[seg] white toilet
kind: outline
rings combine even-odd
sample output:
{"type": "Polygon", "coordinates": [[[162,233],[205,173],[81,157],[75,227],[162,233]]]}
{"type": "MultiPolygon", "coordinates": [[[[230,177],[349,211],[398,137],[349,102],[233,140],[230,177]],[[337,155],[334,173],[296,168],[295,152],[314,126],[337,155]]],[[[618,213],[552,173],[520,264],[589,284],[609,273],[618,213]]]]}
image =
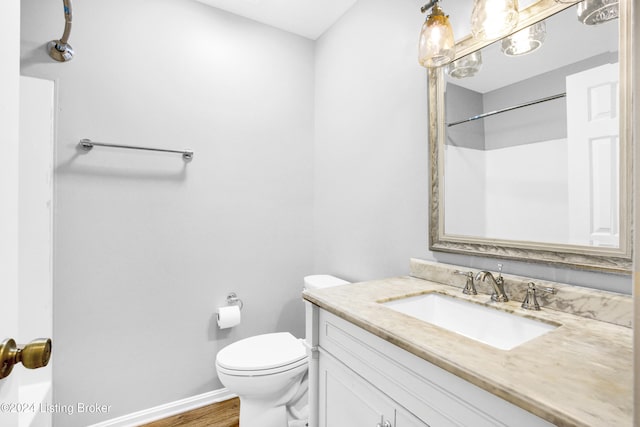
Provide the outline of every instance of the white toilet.
{"type": "MultiPolygon", "coordinates": [[[[216,368],[220,381],[230,391],[238,395],[240,399],[240,427],[272,427],[305,426],[308,415],[307,393],[308,385],[307,381],[308,363],[306,349],[302,339],[298,339],[286,331],[254,336],[232,343],[218,352],[216,359],[216,368]]],[[[313,275],[304,278],[305,289],[317,289],[350,283],[330,275],[313,275]]]]}

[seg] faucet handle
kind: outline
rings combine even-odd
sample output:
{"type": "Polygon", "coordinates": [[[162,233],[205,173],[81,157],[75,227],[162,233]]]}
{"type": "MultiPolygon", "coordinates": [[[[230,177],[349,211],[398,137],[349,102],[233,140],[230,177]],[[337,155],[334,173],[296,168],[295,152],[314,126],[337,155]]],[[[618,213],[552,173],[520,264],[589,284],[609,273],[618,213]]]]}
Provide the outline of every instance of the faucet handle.
{"type": "Polygon", "coordinates": [[[465,272],[457,270],[453,272],[455,274],[467,276],[467,280],[465,286],[463,290],[463,293],[469,295],[477,295],[477,291],[475,287],[474,280],[474,275],[472,271],[465,272]]]}
{"type": "Polygon", "coordinates": [[[502,276],[503,263],[499,263],[497,264],[498,270],[498,276],[495,280],[499,283],[504,283],[504,279],[502,276]]]}
{"type": "Polygon", "coordinates": [[[536,288],[534,282],[529,282],[526,296],[521,306],[523,308],[529,310],[540,310],[540,307],[536,297],[536,288]]]}
{"type": "Polygon", "coordinates": [[[471,271],[466,272],[458,270],[456,270],[455,269],[454,274],[468,276],[466,277],[471,277],[473,276],[473,272],[471,271]]]}

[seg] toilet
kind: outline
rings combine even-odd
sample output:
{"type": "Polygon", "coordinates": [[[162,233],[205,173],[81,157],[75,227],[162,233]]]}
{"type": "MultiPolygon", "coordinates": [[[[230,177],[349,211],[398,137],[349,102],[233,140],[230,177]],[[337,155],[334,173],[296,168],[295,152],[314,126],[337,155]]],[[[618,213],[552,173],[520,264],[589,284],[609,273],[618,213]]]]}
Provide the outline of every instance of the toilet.
{"type": "MultiPolygon", "coordinates": [[[[216,369],[219,379],[226,388],[240,397],[240,427],[292,427],[305,426],[308,415],[307,390],[308,358],[303,339],[299,339],[287,332],[277,332],[249,337],[228,345],[218,352],[216,359],[216,369]]],[[[350,283],[330,275],[312,275],[304,278],[305,289],[317,289],[350,283]]]]}

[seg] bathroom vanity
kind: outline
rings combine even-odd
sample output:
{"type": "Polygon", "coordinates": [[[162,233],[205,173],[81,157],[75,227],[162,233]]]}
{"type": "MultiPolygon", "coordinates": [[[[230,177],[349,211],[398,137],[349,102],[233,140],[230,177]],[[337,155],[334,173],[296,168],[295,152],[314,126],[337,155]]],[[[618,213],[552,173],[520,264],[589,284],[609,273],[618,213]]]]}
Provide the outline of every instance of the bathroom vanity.
{"type": "MultiPolygon", "coordinates": [[[[498,426],[624,426],[632,424],[632,368],[631,297],[556,284],[557,294],[540,298],[542,311],[523,310],[520,306],[529,279],[505,275],[505,288],[512,301],[501,303],[491,302],[488,288],[479,284],[478,295],[463,295],[464,278],[453,274],[459,267],[412,260],[412,277],[400,277],[304,292],[307,303],[307,338],[311,351],[310,385],[311,427],[498,426]],[[530,319],[554,326],[541,335],[506,350],[487,344],[390,308],[386,302],[427,294],[436,294],[518,317],[530,319]]],[[[538,283],[548,288],[550,282],[538,283]]]]}

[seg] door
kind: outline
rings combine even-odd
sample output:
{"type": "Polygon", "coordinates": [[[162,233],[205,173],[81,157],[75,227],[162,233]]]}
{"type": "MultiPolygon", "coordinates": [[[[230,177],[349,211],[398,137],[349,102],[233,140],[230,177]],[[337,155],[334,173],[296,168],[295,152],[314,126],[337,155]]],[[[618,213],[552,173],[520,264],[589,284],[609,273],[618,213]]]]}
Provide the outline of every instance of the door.
{"type": "MultiPolygon", "coordinates": [[[[18,122],[19,88],[20,0],[3,1],[3,11],[0,15],[0,37],[4,43],[3,55],[0,65],[0,127],[2,134],[0,141],[0,288],[3,306],[0,312],[0,340],[17,335],[18,329],[18,259],[17,255],[18,239],[18,122]]],[[[0,405],[17,402],[19,377],[13,375],[0,381],[0,405]]],[[[18,414],[7,410],[4,405],[0,409],[0,426],[16,426],[18,422],[18,414]]]]}
{"type": "MultiPolygon", "coordinates": [[[[54,81],[28,77],[20,77],[19,140],[18,251],[18,334],[14,337],[19,344],[25,344],[37,338],[52,338],[52,234],[53,174],[54,110],[54,81]]],[[[51,364],[45,367],[22,372],[18,396],[23,410],[19,415],[19,427],[47,427],[51,425],[51,412],[40,409],[51,404],[52,368],[51,364]]],[[[14,371],[25,369],[21,366],[14,371]]]]}
{"type": "Polygon", "coordinates": [[[319,363],[320,391],[319,403],[321,408],[319,417],[320,421],[319,426],[326,427],[428,427],[430,426],[394,402],[382,392],[345,366],[326,354],[321,354],[319,363]]]}
{"type": "MultiPolygon", "coordinates": [[[[11,171],[11,176],[5,175],[1,192],[5,201],[1,212],[3,228],[0,248],[2,263],[0,277],[3,293],[0,322],[2,326],[0,340],[5,343],[0,349],[3,355],[16,350],[15,343],[25,344],[36,338],[48,338],[52,336],[52,191],[54,85],[51,81],[25,77],[19,79],[19,142],[12,151],[12,156],[5,159],[4,168],[11,171]],[[9,344],[8,337],[14,340],[9,344]]],[[[9,376],[0,380],[0,425],[30,427],[47,427],[51,425],[51,412],[42,409],[51,402],[51,365],[33,371],[23,372],[24,368],[34,362],[23,361],[22,366],[12,368],[9,376]]]]}
{"type": "Polygon", "coordinates": [[[566,80],[567,90],[567,109],[569,192],[569,220],[570,243],[582,245],[619,247],[619,91],[618,83],[619,68],[617,63],[603,65],[568,76],[566,80]]]}
{"type": "Polygon", "coordinates": [[[397,408],[395,416],[395,427],[431,427],[422,421],[412,414],[407,411],[403,408],[397,408]]]}
{"type": "Polygon", "coordinates": [[[389,399],[373,386],[365,381],[356,374],[326,354],[321,354],[319,364],[319,426],[324,427],[382,427],[385,421],[393,418],[394,408],[389,399]]]}
{"type": "MultiPolygon", "coordinates": [[[[53,137],[53,82],[34,79],[19,79],[19,0],[9,0],[0,17],[0,34],[6,42],[6,50],[0,63],[0,127],[2,134],[0,149],[0,300],[0,342],[11,338],[22,344],[39,337],[47,338],[51,336],[52,325],[51,270],[51,224],[53,137]]],[[[6,378],[0,379],[0,425],[10,427],[47,427],[51,425],[51,414],[40,405],[51,402],[51,367],[34,371],[26,371],[23,366],[16,366],[6,378]]],[[[14,351],[12,345],[4,345],[3,355],[14,351]]]]}

